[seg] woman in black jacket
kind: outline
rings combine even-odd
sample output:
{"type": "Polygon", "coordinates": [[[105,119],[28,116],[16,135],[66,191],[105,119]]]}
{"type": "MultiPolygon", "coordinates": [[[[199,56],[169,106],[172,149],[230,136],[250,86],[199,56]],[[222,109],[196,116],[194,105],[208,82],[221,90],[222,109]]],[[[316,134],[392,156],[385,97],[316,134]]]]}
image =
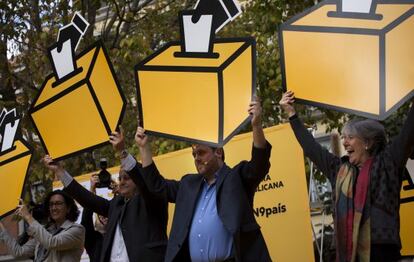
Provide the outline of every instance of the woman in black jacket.
{"type": "MultiPolygon", "coordinates": [[[[64,185],[64,191],[68,193],[83,206],[102,216],[108,217],[108,222],[105,235],[103,237],[102,250],[100,254],[100,262],[115,261],[121,261],[160,262],[164,260],[167,241],[168,204],[166,200],[156,197],[149,193],[142,178],[139,167],[137,172],[131,176],[121,169],[119,173],[119,187],[118,191],[119,195],[110,200],[97,196],[86,189],[75,180],[57,163],[49,156],[45,156],[44,161],[46,165],[64,185]]],[[[121,132],[115,132],[110,137],[110,141],[113,145],[119,157],[123,158],[125,154],[124,138],[121,132]]]]}
{"type": "Polygon", "coordinates": [[[347,155],[341,158],[330,153],[317,143],[300,121],[293,106],[295,97],[293,92],[289,91],[284,94],[280,102],[282,109],[288,114],[291,125],[297,139],[304,151],[305,155],[311,159],[319,169],[330,181],[334,190],[333,197],[335,201],[335,225],[337,261],[385,261],[390,262],[399,260],[401,246],[399,234],[400,221],[399,216],[399,202],[402,179],[406,163],[414,147],[414,109],[412,105],[405,122],[399,133],[391,142],[387,143],[384,127],[375,120],[354,120],[346,123],[342,131],[343,145],[347,155]]]}

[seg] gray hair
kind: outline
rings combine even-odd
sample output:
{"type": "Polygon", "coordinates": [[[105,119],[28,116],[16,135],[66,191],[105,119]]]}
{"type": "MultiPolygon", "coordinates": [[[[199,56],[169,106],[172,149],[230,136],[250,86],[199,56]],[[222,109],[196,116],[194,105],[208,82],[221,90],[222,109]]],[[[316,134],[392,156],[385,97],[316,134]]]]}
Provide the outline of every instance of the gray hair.
{"type": "Polygon", "coordinates": [[[354,119],[347,122],[343,128],[342,131],[343,134],[356,136],[361,139],[365,142],[371,144],[370,149],[369,147],[368,152],[371,156],[377,154],[386,147],[387,141],[385,130],[383,125],[377,121],[369,119],[354,119]]]}

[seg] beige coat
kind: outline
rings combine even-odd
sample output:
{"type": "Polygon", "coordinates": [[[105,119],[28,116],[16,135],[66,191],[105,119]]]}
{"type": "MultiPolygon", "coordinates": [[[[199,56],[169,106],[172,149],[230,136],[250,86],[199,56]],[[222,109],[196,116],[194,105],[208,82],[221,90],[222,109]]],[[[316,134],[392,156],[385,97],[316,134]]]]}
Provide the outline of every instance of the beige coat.
{"type": "Polygon", "coordinates": [[[48,250],[48,253],[44,261],[49,262],[79,262],[83,252],[83,248],[85,235],[85,230],[83,226],[67,220],[61,226],[62,230],[56,234],[53,235],[35,220],[28,228],[28,234],[33,237],[25,244],[21,247],[17,242],[17,241],[6,232],[0,232],[0,240],[3,240],[9,252],[16,257],[24,257],[29,258],[37,255],[40,245],[48,250]]]}

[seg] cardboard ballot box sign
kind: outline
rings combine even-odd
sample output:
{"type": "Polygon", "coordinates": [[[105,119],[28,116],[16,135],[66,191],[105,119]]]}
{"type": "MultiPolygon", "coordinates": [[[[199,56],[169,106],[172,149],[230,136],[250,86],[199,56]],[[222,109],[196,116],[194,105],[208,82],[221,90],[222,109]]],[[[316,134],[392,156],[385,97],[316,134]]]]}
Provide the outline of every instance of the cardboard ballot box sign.
{"type": "Polygon", "coordinates": [[[0,218],[4,217],[13,212],[19,203],[25,179],[29,166],[30,161],[32,156],[30,147],[22,140],[16,140],[14,143],[14,148],[5,152],[0,155],[0,177],[1,181],[0,186],[0,218]]]}
{"type": "Polygon", "coordinates": [[[109,134],[114,131],[121,121],[126,102],[118,84],[107,54],[101,42],[97,42],[96,44],[78,56],[76,60],[78,68],[83,70],[65,81],[55,84],[55,76],[49,76],[44,83],[30,111],[30,115],[47,153],[57,160],[64,158],[101,145],[107,143],[109,134]]]}
{"type": "Polygon", "coordinates": [[[251,38],[218,39],[214,41],[214,53],[218,54],[219,58],[181,57],[177,57],[173,54],[180,52],[180,44],[176,42],[169,43],[160,50],[143,61],[135,67],[138,87],[138,95],[140,102],[140,116],[147,131],[155,135],[214,145],[223,145],[248,121],[247,108],[254,92],[255,84],[255,41],[251,38]]]}
{"type": "Polygon", "coordinates": [[[280,36],[282,68],[285,88],[294,91],[297,99],[302,102],[313,105],[321,106],[376,119],[384,119],[413,95],[414,77],[414,66],[412,62],[414,55],[414,33],[414,1],[409,1],[399,4],[395,3],[378,3],[376,7],[377,16],[370,19],[359,19],[350,15],[346,17],[332,16],[336,9],[336,4],[331,1],[326,1],[293,18],[281,26],[280,36]]]}

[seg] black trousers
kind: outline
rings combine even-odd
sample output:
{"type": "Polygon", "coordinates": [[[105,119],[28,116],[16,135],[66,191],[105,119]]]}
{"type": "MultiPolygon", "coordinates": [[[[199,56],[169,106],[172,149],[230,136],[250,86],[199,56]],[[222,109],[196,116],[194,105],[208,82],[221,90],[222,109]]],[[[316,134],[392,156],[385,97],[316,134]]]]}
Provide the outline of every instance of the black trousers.
{"type": "Polygon", "coordinates": [[[371,247],[371,251],[370,258],[371,262],[394,262],[398,261],[401,257],[400,252],[400,248],[398,245],[388,244],[372,244],[371,247]]]}

